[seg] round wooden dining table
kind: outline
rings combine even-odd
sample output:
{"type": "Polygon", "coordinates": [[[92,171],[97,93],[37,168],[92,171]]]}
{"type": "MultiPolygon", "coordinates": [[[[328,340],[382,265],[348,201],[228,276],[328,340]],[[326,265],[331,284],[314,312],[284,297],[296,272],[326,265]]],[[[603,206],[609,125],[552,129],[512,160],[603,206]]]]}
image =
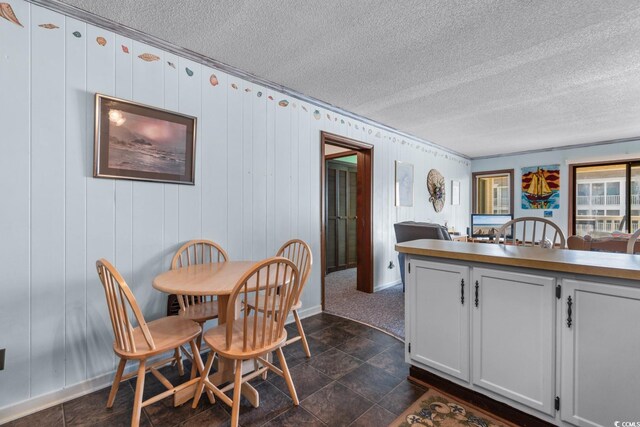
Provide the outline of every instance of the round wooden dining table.
{"type": "MultiPolygon", "coordinates": [[[[235,286],[242,277],[257,262],[251,261],[227,261],[225,262],[193,265],[167,271],[155,277],[153,281],[153,288],[165,293],[180,295],[209,296],[216,296],[218,303],[218,325],[226,323],[229,297],[235,286]]],[[[228,361],[222,357],[218,358],[218,371],[209,377],[213,384],[218,385],[233,381],[234,374],[233,369],[233,361],[228,361]]],[[[254,407],[259,407],[259,394],[248,382],[242,384],[242,394],[251,402],[254,407]]],[[[174,402],[176,406],[185,402],[195,396],[195,385],[192,390],[185,389],[185,393],[181,396],[176,396],[174,402]]],[[[251,362],[244,365],[247,372],[255,368],[251,362]]],[[[240,309],[236,309],[237,314],[240,309]]]]}
{"type": "Polygon", "coordinates": [[[202,296],[217,296],[219,311],[218,324],[226,323],[227,308],[229,296],[238,281],[256,262],[252,261],[228,261],[224,262],[193,265],[167,271],[157,276],[153,281],[153,287],[158,290],[167,294],[202,296]]]}

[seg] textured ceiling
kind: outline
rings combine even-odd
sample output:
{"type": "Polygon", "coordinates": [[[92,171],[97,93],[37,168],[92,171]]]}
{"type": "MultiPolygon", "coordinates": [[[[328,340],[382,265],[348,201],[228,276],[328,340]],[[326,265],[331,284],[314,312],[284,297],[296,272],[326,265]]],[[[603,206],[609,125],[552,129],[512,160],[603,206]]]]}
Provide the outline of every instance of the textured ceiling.
{"type": "Polygon", "coordinates": [[[346,1],[328,0],[312,2],[289,1],[205,0],[62,0],[64,2],[186,48],[329,103],[470,156],[480,156],[640,136],[640,2],[596,0],[479,1],[465,0],[346,1]]]}

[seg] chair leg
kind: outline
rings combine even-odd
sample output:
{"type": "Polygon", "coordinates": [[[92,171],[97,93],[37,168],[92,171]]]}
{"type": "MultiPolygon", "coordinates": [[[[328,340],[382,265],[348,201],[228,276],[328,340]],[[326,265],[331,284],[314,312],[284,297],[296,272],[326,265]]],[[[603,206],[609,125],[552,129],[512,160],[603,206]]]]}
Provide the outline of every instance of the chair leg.
{"type": "Polygon", "coordinates": [[[208,378],[215,356],[215,352],[211,351],[208,357],[207,362],[201,374],[200,382],[199,380],[192,405],[193,409],[197,408],[200,399],[205,386],[205,382],[208,378]]]}
{"type": "Polygon", "coordinates": [[[299,406],[299,401],[289,370],[281,347],[276,350],[278,356],[283,374],[292,399],[294,403],[294,405],[299,406]]]}
{"type": "Polygon", "coordinates": [[[178,372],[180,376],[184,376],[184,367],[182,359],[182,355],[179,347],[175,349],[174,354],[174,359],[176,364],[178,368],[178,372]]]}
{"type": "Polygon", "coordinates": [[[234,390],[233,394],[231,426],[233,427],[237,427],[239,422],[239,413],[241,397],[242,379],[242,360],[235,360],[235,371],[234,390]]]}
{"type": "Polygon", "coordinates": [[[120,361],[116,373],[112,386],[108,399],[107,408],[112,408],[120,383],[122,376],[126,363],[126,359],[120,359],[120,361]]]}
{"type": "MultiPolygon", "coordinates": [[[[197,371],[203,375],[204,367],[199,351],[199,347],[193,339],[190,343],[193,356],[193,364],[197,367],[197,371]]],[[[207,388],[206,391],[209,400],[211,404],[215,404],[215,398],[212,391],[207,388]]],[[[215,357],[215,352],[211,351],[214,355],[215,357]]]]}
{"type": "Polygon", "coordinates": [[[293,313],[294,317],[302,343],[304,351],[305,351],[307,358],[311,357],[309,346],[306,337],[301,321],[298,314],[297,310],[293,310],[293,313]]]}
{"type": "Polygon", "coordinates": [[[145,379],[145,373],[146,369],[145,364],[145,360],[141,360],[138,368],[136,385],[132,418],[131,425],[133,427],[138,427],[140,420],[145,379]]]}
{"type": "MultiPolygon", "coordinates": [[[[260,365],[257,358],[253,359],[254,369],[254,370],[258,370],[260,367],[260,365]]],[[[272,357],[272,353],[266,353],[264,357],[266,361],[271,362],[272,357]]],[[[268,377],[268,374],[269,370],[265,370],[261,376],[262,379],[266,381],[268,377]]]]}
{"type": "MultiPolygon", "coordinates": [[[[192,364],[191,375],[190,379],[194,379],[197,375],[197,369],[195,361],[195,353],[193,356],[192,364]]],[[[199,352],[201,348],[202,340],[202,331],[198,336],[196,340],[197,347],[197,351],[199,352]]],[[[200,327],[203,328],[204,323],[199,323],[200,327]]],[[[192,352],[194,351],[192,347],[192,352]]]]}
{"type": "MultiPolygon", "coordinates": [[[[259,363],[257,358],[255,359],[253,359],[254,371],[257,371],[260,367],[259,363]]],[[[263,380],[264,378],[264,373],[262,376],[263,380]]]]}
{"type": "MultiPolygon", "coordinates": [[[[268,353],[264,356],[267,361],[271,363],[272,361],[272,354],[274,353],[268,353]]],[[[268,377],[268,374],[269,370],[265,370],[261,377],[262,377],[262,379],[266,381],[268,377]]]]}

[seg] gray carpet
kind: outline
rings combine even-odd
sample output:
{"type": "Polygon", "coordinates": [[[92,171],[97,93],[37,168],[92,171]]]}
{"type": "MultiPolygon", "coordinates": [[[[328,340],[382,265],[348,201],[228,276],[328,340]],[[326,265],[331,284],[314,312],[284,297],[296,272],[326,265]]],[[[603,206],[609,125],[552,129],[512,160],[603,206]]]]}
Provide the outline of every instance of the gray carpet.
{"type": "Polygon", "coordinates": [[[399,338],[404,340],[404,294],[402,290],[402,283],[372,294],[361,292],[356,289],[356,268],[329,273],[325,278],[325,311],[329,313],[359,321],[386,331],[399,338]]]}

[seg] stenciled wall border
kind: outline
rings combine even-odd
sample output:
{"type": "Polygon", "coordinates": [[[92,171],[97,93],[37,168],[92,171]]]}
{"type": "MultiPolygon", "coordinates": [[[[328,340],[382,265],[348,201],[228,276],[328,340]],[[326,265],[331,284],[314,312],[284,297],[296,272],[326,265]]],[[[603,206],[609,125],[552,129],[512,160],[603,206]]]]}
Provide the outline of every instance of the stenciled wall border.
{"type": "Polygon", "coordinates": [[[226,73],[273,90],[345,116],[419,142],[431,147],[460,157],[467,160],[472,159],[468,156],[445,147],[412,135],[376,121],[342,109],[331,104],[306,95],[286,87],[211,58],[135,29],[126,26],[57,0],[26,0],[26,1],[96,26],[174,54],[209,67],[217,69],[226,73]]]}

